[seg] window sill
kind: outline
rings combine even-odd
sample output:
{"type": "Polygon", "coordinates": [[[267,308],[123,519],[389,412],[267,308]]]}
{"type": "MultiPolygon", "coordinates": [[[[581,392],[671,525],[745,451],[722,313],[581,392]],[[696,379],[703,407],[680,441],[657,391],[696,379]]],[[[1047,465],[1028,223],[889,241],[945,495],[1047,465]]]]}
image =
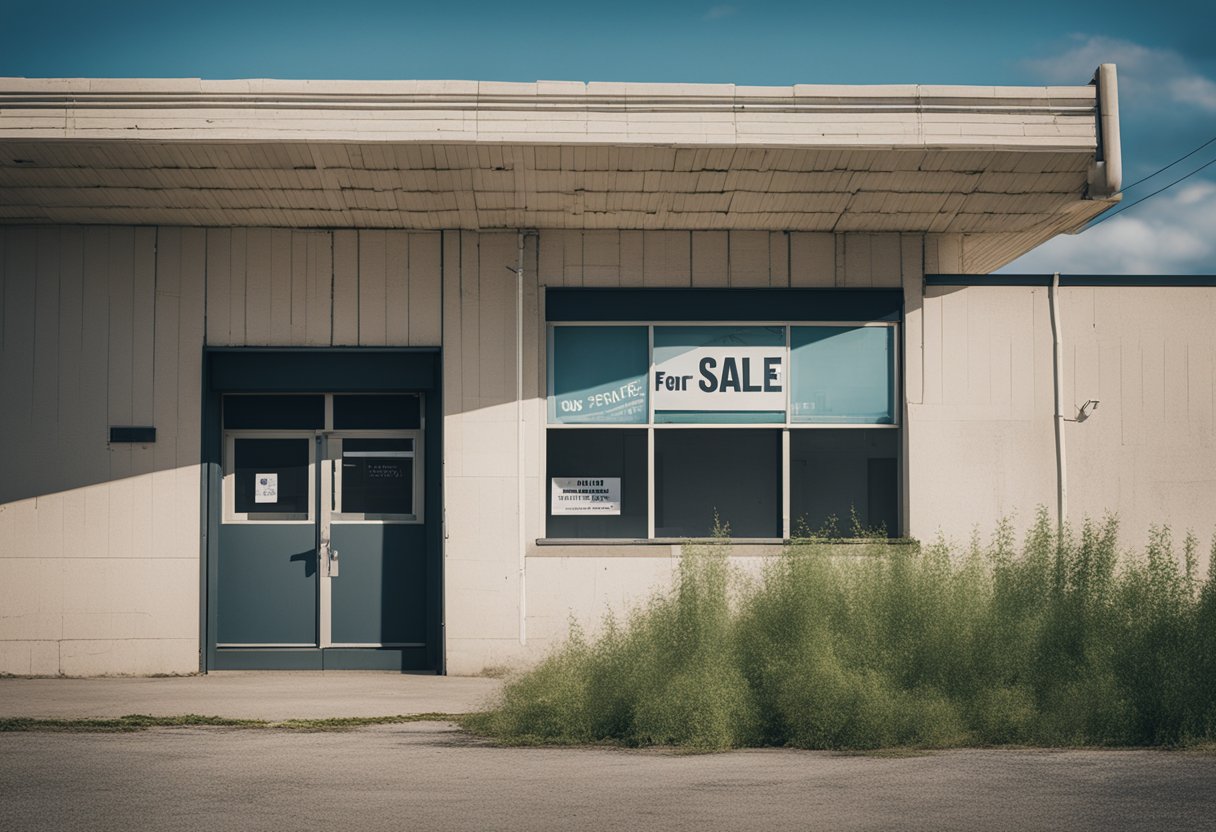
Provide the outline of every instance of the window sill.
{"type": "Polygon", "coordinates": [[[618,538],[539,538],[534,541],[537,546],[630,545],[670,546],[687,544],[702,545],[720,543],[733,545],[742,544],[780,545],[801,544],[842,545],[907,545],[918,544],[917,540],[909,538],[715,538],[656,538],[640,539],[618,538]]]}
{"type": "Polygon", "coordinates": [[[862,554],[868,546],[904,546],[917,545],[917,541],[907,538],[817,540],[813,539],[745,538],[718,539],[712,538],[681,539],[677,538],[639,539],[604,538],[541,538],[534,540],[535,548],[528,556],[548,558],[581,557],[677,557],[685,545],[703,546],[718,543],[729,546],[734,556],[747,557],[764,557],[780,555],[789,545],[814,545],[852,549],[855,554],[862,554]]]}

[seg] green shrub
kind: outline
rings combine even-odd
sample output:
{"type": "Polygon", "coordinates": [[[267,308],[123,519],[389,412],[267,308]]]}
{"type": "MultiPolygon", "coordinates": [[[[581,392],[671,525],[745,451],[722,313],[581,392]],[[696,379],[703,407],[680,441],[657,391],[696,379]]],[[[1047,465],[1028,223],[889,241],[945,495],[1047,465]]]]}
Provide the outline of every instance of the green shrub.
{"type": "Polygon", "coordinates": [[[842,749],[1017,744],[1046,745],[1173,745],[1216,740],[1216,590],[1211,569],[1204,580],[1196,576],[1197,540],[1189,534],[1179,554],[1166,528],[1153,529],[1143,554],[1119,554],[1117,523],[1112,517],[1060,535],[1042,509],[1019,550],[1008,523],[1000,524],[989,542],[960,550],[941,541],[925,547],[872,544],[835,547],[813,539],[795,543],[765,565],[758,579],[744,582],[730,567],[727,542],[685,549],[674,586],[631,613],[623,623],[607,620],[602,635],[590,642],[579,631],[532,670],[508,682],[496,706],[465,721],[472,730],[512,743],[611,743],[715,749],[769,745],[842,749]]]}

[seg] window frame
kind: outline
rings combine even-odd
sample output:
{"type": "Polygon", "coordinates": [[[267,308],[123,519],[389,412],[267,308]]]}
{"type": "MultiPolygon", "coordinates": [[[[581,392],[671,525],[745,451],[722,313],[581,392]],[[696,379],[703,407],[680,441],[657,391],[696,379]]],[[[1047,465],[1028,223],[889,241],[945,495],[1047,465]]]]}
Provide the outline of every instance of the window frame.
{"type": "MultiPolygon", "coordinates": [[[[736,430],[775,429],[781,432],[781,472],[782,525],[780,537],[753,539],[764,542],[786,540],[791,538],[791,430],[892,430],[900,432],[898,445],[902,448],[904,381],[902,367],[902,321],[793,320],[785,321],[761,320],[720,320],[547,321],[545,329],[544,418],[543,430],[644,429],[647,436],[647,542],[674,543],[678,538],[655,538],[655,430],[736,430]],[[655,371],[654,344],[655,327],[780,327],[784,329],[786,370],[784,420],[780,422],[735,422],[713,423],[683,422],[656,422],[654,400],[650,386],[655,371]],[[888,423],[834,422],[794,422],[791,401],[793,385],[791,327],[820,327],[841,328],[884,327],[892,331],[891,380],[893,399],[892,421],[888,423]],[[554,330],[559,327],[643,327],[647,329],[648,349],[646,422],[620,423],[564,423],[550,419],[550,401],[554,388],[554,330]]],[[[569,541],[580,544],[615,543],[621,541],[589,538],[569,541]]],[[[542,462],[546,492],[549,484],[549,468],[547,456],[542,462]]],[[[546,500],[544,529],[547,535],[550,516],[546,500]]],[[[897,520],[902,527],[904,519],[901,515],[897,520]]],[[[897,486],[902,494],[903,485],[901,481],[897,486]]]]}
{"type": "Polygon", "coordinates": [[[316,489],[318,453],[315,430],[288,430],[232,429],[223,432],[224,450],[222,486],[222,523],[227,524],[272,523],[278,525],[307,525],[316,523],[317,494],[316,489]],[[307,471],[308,485],[308,513],[290,512],[237,512],[235,506],[236,478],[235,442],[248,439],[295,439],[307,441],[309,452],[307,471]]]}
{"type": "Polygon", "coordinates": [[[302,393],[290,391],[225,394],[221,400],[221,426],[223,401],[230,396],[281,396],[314,395],[324,397],[323,421],[320,427],[278,429],[222,427],[221,524],[255,524],[262,523],[307,525],[319,523],[318,509],[323,498],[335,499],[334,487],[340,477],[340,471],[327,483],[321,483],[324,463],[334,461],[332,446],[340,446],[340,438],[408,438],[414,441],[413,514],[387,514],[339,513],[334,506],[329,507],[330,522],[421,525],[425,523],[425,480],[426,392],[385,393],[374,391],[362,391],[338,393],[302,393]],[[236,512],[235,507],[235,443],[236,439],[308,439],[310,444],[308,471],[309,494],[307,515],[297,512],[236,512]],[[418,399],[419,423],[418,428],[334,429],[334,399],[338,396],[373,396],[390,395],[411,396],[418,399]]]}
{"type": "Polygon", "coordinates": [[[424,522],[425,510],[423,448],[423,432],[421,428],[408,430],[378,429],[360,429],[336,430],[329,433],[326,440],[327,456],[332,464],[328,492],[331,500],[330,517],[332,523],[343,523],[419,525],[424,522]],[[343,493],[343,475],[341,463],[343,458],[343,445],[345,439],[409,439],[413,444],[413,449],[405,453],[412,461],[412,513],[353,512],[340,510],[343,493]]]}

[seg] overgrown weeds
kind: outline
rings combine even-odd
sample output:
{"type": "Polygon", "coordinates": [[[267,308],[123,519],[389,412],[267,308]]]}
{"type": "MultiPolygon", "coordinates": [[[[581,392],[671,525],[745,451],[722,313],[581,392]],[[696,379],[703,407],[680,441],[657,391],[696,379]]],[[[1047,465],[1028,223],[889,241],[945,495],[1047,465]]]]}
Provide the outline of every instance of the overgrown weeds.
{"type": "Polygon", "coordinates": [[[609,619],[601,636],[590,640],[577,631],[535,669],[507,683],[497,707],[463,719],[464,726],[507,743],[666,745],[708,750],[752,746],[791,746],[816,749],[935,748],[965,745],[1197,745],[1216,741],[1216,580],[1196,576],[1198,541],[1189,534],[1178,553],[1167,528],[1154,529],[1144,553],[1120,556],[1114,518],[1059,536],[1043,510],[1019,549],[1007,522],[1000,525],[989,543],[960,551],[942,542],[926,547],[871,546],[849,557],[822,543],[793,544],[751,581],[734,573],[722,545],[687,547],[673,588],[631,613],[623,623],[609,619]]]}

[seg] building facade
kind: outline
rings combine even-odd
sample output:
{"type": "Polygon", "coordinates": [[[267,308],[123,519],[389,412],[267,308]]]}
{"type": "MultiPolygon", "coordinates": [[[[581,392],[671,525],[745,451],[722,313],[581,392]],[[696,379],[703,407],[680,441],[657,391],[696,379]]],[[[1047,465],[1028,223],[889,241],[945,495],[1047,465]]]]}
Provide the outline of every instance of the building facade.
{"type": "Polygon", "coordinates": [[[533,659],[566,633],[571,616],[588,625],[643,598],[669,579],[682,542],[728,525],[740,560],[771,556],[789,536],[850,529],[901,538],[967,537],[1007,516],[1024,527],[1041,504],[1071,520],[1117,511],[1133,543],[1154,522],[1209,533],[1215,501],[1216,289],[1205,279],[1011,278],[988,274],[1053,235],[1077,229],[1118,201],[1120,155],[1113,66],[1075,87],[736,87],[544,83],[0,80],[0,278],[3,288],[0,423],[0,672],[16,674],[186,673],[223,668],[375,668],[467,673],[533,659]]]}

